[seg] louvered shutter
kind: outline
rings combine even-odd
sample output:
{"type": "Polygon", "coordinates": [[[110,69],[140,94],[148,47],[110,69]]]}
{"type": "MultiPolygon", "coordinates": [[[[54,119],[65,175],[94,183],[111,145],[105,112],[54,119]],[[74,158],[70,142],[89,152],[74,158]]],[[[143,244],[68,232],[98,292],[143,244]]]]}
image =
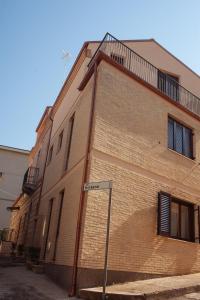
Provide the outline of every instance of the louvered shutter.
{"type": "Polygon", "coordinates": [[[200,206],[196,205],[194,205],[194,232],[195,230],[194,234],[195,240],[196,243],[200,243],[200,206]]]}
{"type": "Polygon", "coordinates": [[[158,195],[158,234],[168,236],[170,235],[170,218],[171,212],[170,214],[171,204],[171,199],[170,195],[166,193],[160,192],[158,195]]]}

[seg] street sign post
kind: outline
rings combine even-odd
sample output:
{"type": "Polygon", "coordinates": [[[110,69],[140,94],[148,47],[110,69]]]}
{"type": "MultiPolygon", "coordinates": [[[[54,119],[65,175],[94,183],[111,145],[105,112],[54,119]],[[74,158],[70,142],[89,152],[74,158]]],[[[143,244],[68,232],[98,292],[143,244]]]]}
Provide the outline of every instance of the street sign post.
{"type": "Polygon", "coordinates": [[[104,271],[103,285],[102,300],[105,300],[106,298],[106,294],[107,278],[108,260],[109,239],[110,228],[111,210],[112,191],[112,181],[102,181],[100,182],[96,182],[86,183],[84,186],[84,191],[99,190],[109,190],[109,196],[108,209],[107,224],[106,239],[105,252],[104,271]]]}

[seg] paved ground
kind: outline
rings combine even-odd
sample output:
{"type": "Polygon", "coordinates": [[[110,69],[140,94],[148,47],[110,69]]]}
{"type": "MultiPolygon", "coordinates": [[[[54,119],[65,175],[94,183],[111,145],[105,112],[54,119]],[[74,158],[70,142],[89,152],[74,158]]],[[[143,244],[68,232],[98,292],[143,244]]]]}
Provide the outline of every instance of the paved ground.
{"type": "MultiPolygon", "coordinates": [[[[167,299],[163,297],[173,300],[183,300],[196,299],[200,300],[200,273],[195,274],[185,275],[180,276],[166,277],[153,279],[143,280],[121,284],[117,284],[112,286],[107,287],[107,291],[112,299],[134,299],[138,298],[143,299],[167,299]],[[179,296],[184,295],[185,296],[179,296]]],[[[84,289],[80,291],[81,297],[84,299],[89,299],[94,300],[101,299],[100,294],[102,288],[96,288],[84,289]]]]}
{"type": "MultiPolygon", "coordinates": [[[[22,266],[15,267],[0,267],[0,300],[65,300],[69,299],[74,300],[79,300],[75,298],[68,298],[67,293],[56,285],[49,279],[45,275],[35,274],[22,266]]],[[[163,278],[154,280],[139,281],[134,283],[127,283],[126,286],[129,290],[129,292],[136,290],[143,293],[148,291],[152,293],[153,291],[164,290],[169,287],[173,288],[178,286],[182,287],[189,286],[195,282],[200,286],[200,274],[193,274],[195,275],[190,275],[184,278],[184,276],[163,278]]],[[[173,297],[173,291],[171,297],[167,299],[176,300],[200,300],[200,292],[196,293],[197,292],[187,293],[186,295],[177,297],[173,297]]],[[[122,286],[124,291],[124,285],[117,285],[117,291],[119,292],[122,288],[122,286]]],[[[114,289],[116,290],[116,285],[109,288],[110,291],[114,289]]]]}
{"type": "Polygon", "coordinates": [[[170,298],[170,300],[200,300],[200,293],[189,293],[191,294],[187,294],[183,296],[174,298],[170,298]]]}
{"type": "MultiPolygon", "coordinates": [[[[26,268],[22,266],[16,267],[0,267],[0,299],[3,300],[60,300],[64,300],[69,299],[65,291],[60,288],[56,285],[44,275],[38,274],[33,273],[32,271],[26,270],[26,268]]],[[[72,299],[76,298],[69,298],[72,299]]]]}

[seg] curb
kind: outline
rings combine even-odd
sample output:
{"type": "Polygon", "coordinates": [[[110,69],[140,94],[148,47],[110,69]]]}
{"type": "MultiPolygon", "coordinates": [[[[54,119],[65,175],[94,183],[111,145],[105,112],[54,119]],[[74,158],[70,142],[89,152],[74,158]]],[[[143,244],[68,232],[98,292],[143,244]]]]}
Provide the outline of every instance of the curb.
{"type": "MultiPolygon", "coordinates": [[[[126,292],[120,292],[116,293],[112,292],[107,293],[106,298],[108,300],[156,300],[169,299],[172,297],[176,297],[181,296],[194,292],[199,292],[200,290],[200,285],[195,285],[193,286],[176,288],[163,291],[154,292],[150,293],[147,294],[138,292],[134,293],[126,292]]],[[[102,300],[102,292],[98,291],[94,291],[87,289],[83,289],[79,291],[79,295],[82,299],[89,300],[102,300]]]]}

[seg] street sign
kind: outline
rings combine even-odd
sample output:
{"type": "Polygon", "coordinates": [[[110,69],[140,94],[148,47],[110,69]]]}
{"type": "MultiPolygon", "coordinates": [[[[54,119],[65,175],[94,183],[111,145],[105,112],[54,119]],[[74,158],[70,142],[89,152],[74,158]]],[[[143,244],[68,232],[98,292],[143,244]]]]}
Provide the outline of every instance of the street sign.
{"type": "Polygon", "coordinates": [[[111,189],[112,187],[112,181],[103,181],[99,182],[93,182],[84,184],[84,191],[96,190],[111,189]]]}
{"type": "Polygon", "coordinates": [[[105,252],[104,271],[103,285],[102,296],[102,300],[106,300],[106,290],[107,282],[108,264],[108,256],[109,240],[110,228],[111,210],[112,189],[112,181],[102,181],[100,182],[92,182],[84,184],[84,191],[99,190],[105,190],[105,189],[109,190],[108,212],[107,219],[107,226],[106,237],[105,252]]]}

